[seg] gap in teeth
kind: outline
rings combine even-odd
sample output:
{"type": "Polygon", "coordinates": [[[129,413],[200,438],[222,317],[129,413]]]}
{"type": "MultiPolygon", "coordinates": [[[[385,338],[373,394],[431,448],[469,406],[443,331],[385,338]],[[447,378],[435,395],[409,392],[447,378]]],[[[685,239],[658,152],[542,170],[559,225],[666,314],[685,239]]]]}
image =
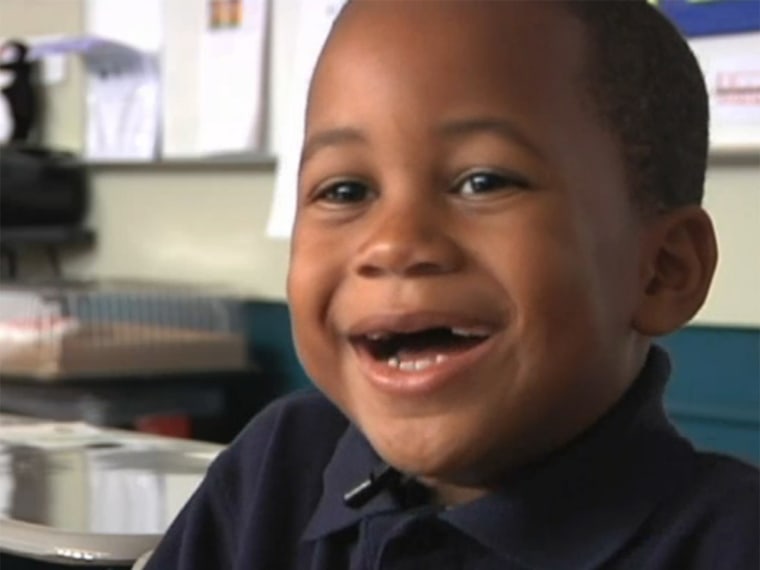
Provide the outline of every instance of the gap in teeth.
{"type": "Polygon", "coordinates": [[[392,357],[387,360],[387,365],[393,368],[399,369],[403,371],[419,371],[441,363],[448,359],[447,355],[440,354],[436,354],[434,358],[426,358],[407,360],[401,360],[395,356],[392,357]]]}

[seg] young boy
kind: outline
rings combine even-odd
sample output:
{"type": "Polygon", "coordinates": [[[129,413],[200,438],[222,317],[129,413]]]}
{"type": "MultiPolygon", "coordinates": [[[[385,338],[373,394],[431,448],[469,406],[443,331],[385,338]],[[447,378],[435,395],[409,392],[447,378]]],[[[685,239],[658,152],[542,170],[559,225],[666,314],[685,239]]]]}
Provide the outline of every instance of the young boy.
{"type": "Polygon", "coordinates": [[[697,452],[671,427],[662,410],[662,391],[669,372],[668,358],[651,340],[684,325],[703,304],[717,260],[711,220],[700,207],[707,149],[707,105],[704,85],[694,58],[673,27],[645,2],[351,1],[335,24],[311,84],[289,279],[289,295],[296,345],[305,368],[323,393],[295,394],[261,412],[219,459],[154,554],[149,568],[290,569],[428,568],[517,569],[758,569],[758,471],[729,458],[697,452]]]}

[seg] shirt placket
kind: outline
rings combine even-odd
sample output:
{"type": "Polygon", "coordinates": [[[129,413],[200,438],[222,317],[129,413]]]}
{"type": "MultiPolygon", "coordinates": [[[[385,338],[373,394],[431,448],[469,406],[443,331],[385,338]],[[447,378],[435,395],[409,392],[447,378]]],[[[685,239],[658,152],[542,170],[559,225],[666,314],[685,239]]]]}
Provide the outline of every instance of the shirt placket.
{"type": "Polygon", "coordinates": [[[421,568],[435,568],[441,570],[460,568],[459,557],[453,545],[445,545],[445,535],[441,530],[441,523],[433,516],[386,515],[373,516],[361,522],[360,539],[351,568],[355,570],[417,570],[421,568]]]}

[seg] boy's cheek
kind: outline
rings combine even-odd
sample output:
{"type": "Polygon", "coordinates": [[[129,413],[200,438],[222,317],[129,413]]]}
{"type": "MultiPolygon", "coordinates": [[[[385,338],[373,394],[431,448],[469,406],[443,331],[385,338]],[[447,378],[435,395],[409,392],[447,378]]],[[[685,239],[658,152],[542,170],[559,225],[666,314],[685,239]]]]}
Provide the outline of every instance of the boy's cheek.
{"type": "Polygon", "coordinates": [[[324,269],[319,262],[320,258],[316,257],[314,263],[302,255],[293,261],[288,277],[288,299],[290,308],[294,342],[299,359],[312,380],[319,384],[321,379],[337,375],[337,353],[340,349],[340,336],[331,320],[331,304],[337,285],[327,276],[321,275],[324,269]]]}

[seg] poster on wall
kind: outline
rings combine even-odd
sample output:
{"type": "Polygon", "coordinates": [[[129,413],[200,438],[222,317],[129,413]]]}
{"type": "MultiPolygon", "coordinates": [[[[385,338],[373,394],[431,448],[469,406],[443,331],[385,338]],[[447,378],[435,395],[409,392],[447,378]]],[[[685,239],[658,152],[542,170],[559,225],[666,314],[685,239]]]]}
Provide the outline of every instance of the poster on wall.
{"type": "Polygon", "coordinates": [[[650,0],[651,4],[656,5],[681,31],[687,38],[698,59],[703,72],[710,99],[710,135],[712,152],[760,151],[760,3],[756,0],[650,0]]]}
{"type": "Polygon", "coordinates": [[[710,141],[712,151],[750,151],[760,153],[760,32],[747,35],[701,38],[692,41],[691,45],[700,62],[710,99],[710,141]]]}

